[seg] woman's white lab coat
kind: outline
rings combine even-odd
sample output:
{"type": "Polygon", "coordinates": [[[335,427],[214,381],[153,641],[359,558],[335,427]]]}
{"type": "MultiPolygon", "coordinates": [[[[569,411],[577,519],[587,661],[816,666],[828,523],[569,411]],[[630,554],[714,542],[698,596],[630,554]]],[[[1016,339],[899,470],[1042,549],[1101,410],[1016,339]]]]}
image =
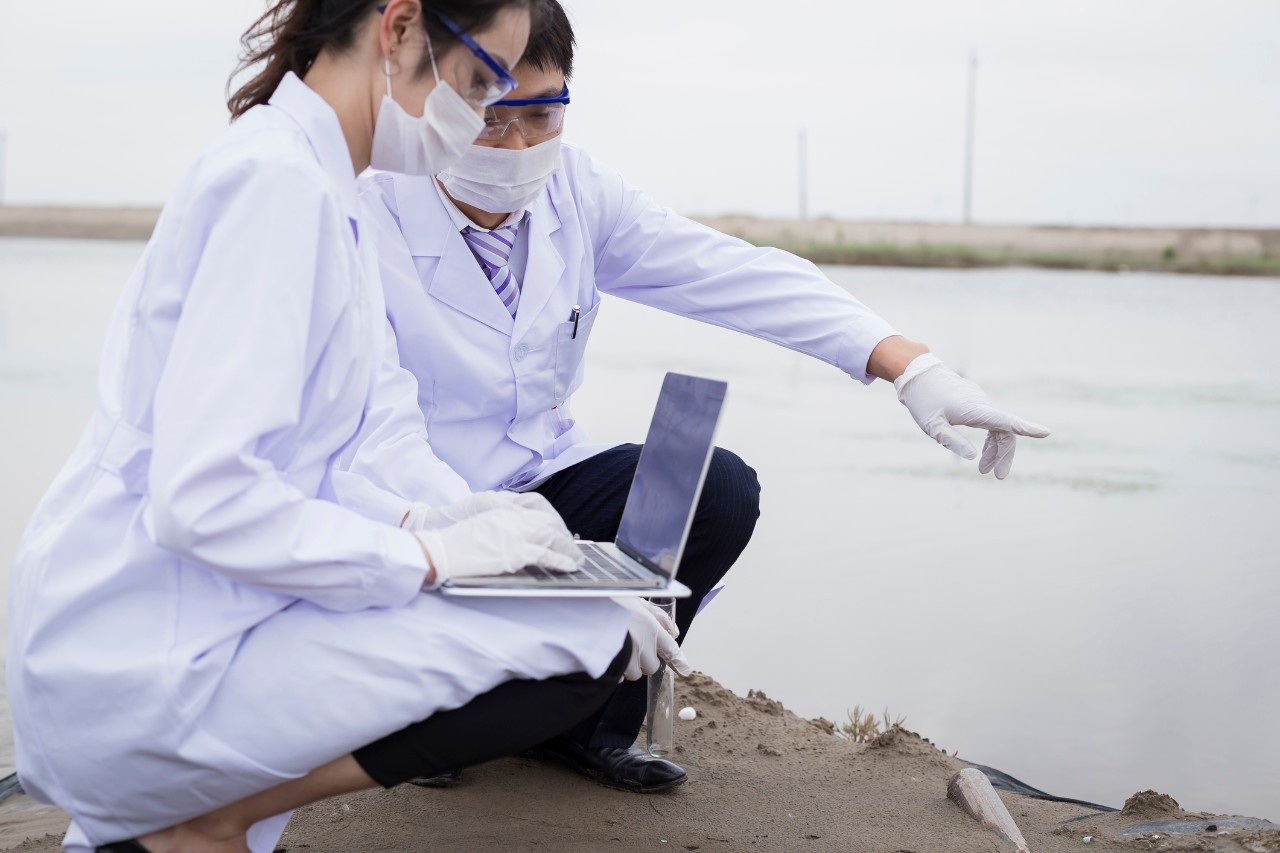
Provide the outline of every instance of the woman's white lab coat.
{"type": "MultiPolygon", "coordinates": [[[[358,212],[351,161],[336,116],[320,97],[290,74],[270,102],[244,116],[193,168],[163,215],[113,318],[103,356],[98,403],[90,426],[31,520],[12,567],[8,682],[21,780],[35,798],[67,809],[74,821],[65,844],[78,850],[160,829],[296,776],[442,709],[453,708],[513,677],[537,678],[577,671],[601,674],[623,642],[626,614],[610,602],[490,601],[474,605],[419,591],[427,566],[413,535],[334,504],[335,480],[389,517],[406,501],[357,483],[332,463],[369,413],[398,408],[379,398],[397,385],[379,381],[387,324],[372,243],[358,212]]],[[[252,849],[270,851],[287,815],[255,827],[252,849]]]]}
{"type": "Polygon", "coordinates": [[[507,314],[429,179],[377,172],[361,179],[361,197],[378,229],[381,272],[400,362],[417,377],[420,406],[435,455],[459,474],[465,484],[440,475],[414,482],[414,467],[395,462],[395,446],[383,441],[377,448],[393,458],[375,460],[363,449],[355,454],[358,468],[376,482],[388,477],[400,491],[436,492],[435,500],[455,498],[467,489],[525,488],[601,449],[567,413],[570,397],[583,381],[583,357],[603,292],[767,340],[831,363],[864,383],[869,352],[894,329],[823,275],[812,263],[775,249],[758,248],[680,216],[659,205],[577,147],[563,145],[562,167],[531,207],[515,252],[527,245],[527,265],[516,317],[507,314]],[[570,317],[574,304],[582,308],[575,338],[570,317]]]}

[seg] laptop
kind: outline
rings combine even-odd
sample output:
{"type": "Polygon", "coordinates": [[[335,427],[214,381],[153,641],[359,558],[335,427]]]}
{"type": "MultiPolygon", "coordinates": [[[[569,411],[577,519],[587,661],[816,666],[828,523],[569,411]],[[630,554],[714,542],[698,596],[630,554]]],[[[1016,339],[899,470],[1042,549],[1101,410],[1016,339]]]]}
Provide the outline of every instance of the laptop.
{"type": "Polygon", "coordinates": [[[532,565],[512,574],[450,579],[439,590],[448,596],[573,597],[656,596],[681,599],[691,595],[690,589],[675,579],[708,469],[727,386],[726,382],[667,372],[627,498],[615,542],[578,542],[584,556],[583,568],[571,573],[555,573],[532,565]]]}

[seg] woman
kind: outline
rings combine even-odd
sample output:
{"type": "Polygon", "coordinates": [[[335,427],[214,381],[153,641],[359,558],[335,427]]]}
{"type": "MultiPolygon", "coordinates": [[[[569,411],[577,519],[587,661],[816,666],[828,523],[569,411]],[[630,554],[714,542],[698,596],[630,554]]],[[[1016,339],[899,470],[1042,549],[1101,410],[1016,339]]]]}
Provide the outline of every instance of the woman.
{"type": "Polygon", "coordinates": [[[13,565],[8,681],[21,779],[35,798],[64,807],[74,819],[63,845],[72,850],[270,851],[293,807],[335,794],[487,760],[537,744],[594,710],[624,671],[637,678],[668,640],[654,616],[601,601],[459,603],[429,592],[447,577],[513,570],[529,561],[571,569],[577,552],[558,518],[539,498],[481,495],[433,512],[414,508],[413,533],[397,528],[410,504],[367,485],[363,496],[387,514],[380,522],[335,504],[334,495],[360,491],[332,462],[397,384],[383,381],[384,313],[374,251],[357,210],[353,177],[367,166],[433,175],[454,161],[480,130],[482,110],[514,85],[502,66],[519,60],[531,23],[523,0],[453,0],[424,7],[416,0],[280,0],[245,38],[262,71],[230,98],[235,124],[193,168],[164,212],[117,310],[106,344],[94,420],[30,522],[13,565]],[[524,709],[518,720],[496,712],[510,704],[524,709]]]}

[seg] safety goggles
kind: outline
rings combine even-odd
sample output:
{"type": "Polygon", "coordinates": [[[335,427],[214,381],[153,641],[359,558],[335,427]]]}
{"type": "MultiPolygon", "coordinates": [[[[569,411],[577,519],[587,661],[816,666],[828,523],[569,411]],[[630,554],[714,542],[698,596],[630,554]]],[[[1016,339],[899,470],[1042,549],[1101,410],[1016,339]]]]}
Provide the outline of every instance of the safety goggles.
{"type": "MultiPolygon", "coordinates": [[[[447,16],[434,10],[426,10],[448,29],[481,61],[488,73],[478,68],[473,69],[471,82],[458,92],[465,98],[480,107],[487,107],[499,101],[519,85],[514,77],[453,20],[447,16]]],[[[378,13],[384,13],[387,5],[381,4],[376,6],[378,13]]]]}
{"type": "Polygon", "coordinates": [[[465,97],[478,105],[487,107],[501,100],[519,85],[514,77],[455,22],[447,16],[433,10],[428,10],[479,58],[496,77],[492,80],[485,80],[478,72],[474,75],[470,91],[461,93],[465,97]]]}
{"type": "Polygon", "coordinates": [[[566,105],[570,103],[569,90],[566,83],[559,96],[546,98],[510,99],[502,100],[488,107],[484,114],[485,126],[479,135],[478,140],[497,141],[503,139],[514,124],[525,139],[535,139],[552,135],[562,128],[566,105]]]}

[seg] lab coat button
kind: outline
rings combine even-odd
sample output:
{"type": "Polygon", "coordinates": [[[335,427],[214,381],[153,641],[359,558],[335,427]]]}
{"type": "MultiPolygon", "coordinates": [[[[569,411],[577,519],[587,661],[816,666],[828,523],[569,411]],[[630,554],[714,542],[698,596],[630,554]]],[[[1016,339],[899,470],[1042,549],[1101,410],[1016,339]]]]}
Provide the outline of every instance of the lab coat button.
{"type": "Polygon", "coordinates": [[[524,344],[518,344],[513,351],[513,359],[518,362],[523,361],[528,353],[528,347],[524,344]]]}

